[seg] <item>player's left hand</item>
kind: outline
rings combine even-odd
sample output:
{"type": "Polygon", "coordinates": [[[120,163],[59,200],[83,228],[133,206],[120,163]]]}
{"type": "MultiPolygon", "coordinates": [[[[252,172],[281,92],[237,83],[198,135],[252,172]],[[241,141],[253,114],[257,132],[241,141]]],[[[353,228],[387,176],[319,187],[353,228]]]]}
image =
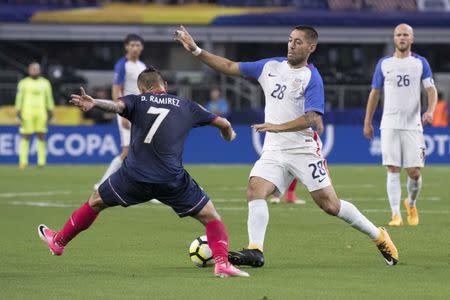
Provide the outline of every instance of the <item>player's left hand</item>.
{"type": "Polygon", "coordinates": [[[432,124],[433,120],[433,113],[426,111],[422,116],[422,121],[423,125],[432,124]]]}
{"type": "Polygon", "coordinates": [[[72,94],[71,97],[70,103],[80,108],[84,112],[88,111],[94,107],[94,99],[90,96],[86,94],[84,89],[82,88],[84,87],[80,87],[80,95],[72,94]]]}
{"type": "Polygon", "coordinates": [[[253,127],[256,131],[257,132],[271,132],[275,133],[280,132],[280,125],[278,124],[266,123],[262,123],[264,124],[256,124],[252,125],[252,129],[253,127]]]}

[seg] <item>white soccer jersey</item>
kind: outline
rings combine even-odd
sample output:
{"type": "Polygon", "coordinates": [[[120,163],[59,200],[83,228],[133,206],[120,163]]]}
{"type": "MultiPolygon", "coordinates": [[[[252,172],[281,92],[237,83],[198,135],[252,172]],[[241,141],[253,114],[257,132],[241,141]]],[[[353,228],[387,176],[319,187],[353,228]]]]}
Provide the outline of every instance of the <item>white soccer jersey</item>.
{"type": "Polygon", "coordinates": [[[372,84],[372,88],[377,89],[384,87],[384,103],[382,119],[380,128],[385,129],[418,130],[422,131],[420,98],[421,94],[421,83],[427,88],[434,85],[430,66],[425,58],[414,53],[410,56],[405,58],[398,58],[391,55],[384,57],[378,61],[374,74],[372,84]]]}
{"type": "Polygon", "coordinates": [[[137,79],[140,73],[145,70],[146,66],[142,61],[138,60],[135,62],[129,60],[128,61],[126,57],[122,57],[116,64],[114,70],[115,74],[114,75],[114,84],[123,86],[123,95],[136,94],[140,94],[137,84],[137,79]]]}
{"type": "MultiPolygon", "coordinates": [[[[317,69],[312,65],[308,65],[304,67],[297,69],[290,68],[285,57],[277,57],[262,60],[255,62],[243,62],[239,63],[240,72],[245,77],[249,77],[257,79],[264,91],[265,97],[265,122],[279,124],[291,121],[298,118],[309,111],[315,111],[321,114],[324,114],[324,92],[322,79],[317,69]]],[[[280,150],[317,147],[320,140],[311,128],[302,131],[278,133],[266,133],[263,150],[280,150]]]]}
{"type": "MultiPolygon", "coordinates": [[[[142,71],[146,69],[145,64],[139,60],[135,62],[128,60],[125,56],[116,63],[114,70],[114,79],[113,84],[123,86],[123,94],[124,96],[132,94],[136,95],[140,93],[137,83],[137,79],[139,75],[142,71]]],[[[122,122],[122,117],[117,113],[117,119],[122,147],[128,147],[130,143],[130,129],[123,127],[122,122]]]]}

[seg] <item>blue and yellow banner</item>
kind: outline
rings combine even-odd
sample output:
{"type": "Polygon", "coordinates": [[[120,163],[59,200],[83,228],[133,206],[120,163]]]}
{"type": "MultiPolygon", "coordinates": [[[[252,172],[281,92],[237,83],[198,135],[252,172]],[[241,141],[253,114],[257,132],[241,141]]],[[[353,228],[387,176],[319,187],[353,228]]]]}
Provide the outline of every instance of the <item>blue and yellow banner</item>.
{"type": "Polygon", "coordinates": [[[163,5],[155,4],[126,4],[116,3],[114,4],[106,4],[99,7],[79,8],[67,10],[49,11],[45,11],[37,12],[32,16],[31,21],[37,23],[51,23],[106,24],[153,24],[157,25],[178,24],[203,25],[212,24],[215,19],[220,16],[253,14],[286,11],[286,8],[272,7],[227,7],[210,4],[163,5]]]}

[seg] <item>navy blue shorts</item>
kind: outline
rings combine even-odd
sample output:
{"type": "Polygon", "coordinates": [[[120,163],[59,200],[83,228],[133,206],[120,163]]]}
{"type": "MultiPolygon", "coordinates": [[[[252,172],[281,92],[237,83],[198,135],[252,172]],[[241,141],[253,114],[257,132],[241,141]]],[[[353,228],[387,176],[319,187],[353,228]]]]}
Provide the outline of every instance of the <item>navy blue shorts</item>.
{"type": "Polygon", "coordinates": [[[106,181],[102,183],[98,189],[101,199],[109,206],[115,206],[119,205],[126,207],[146,202],[152,199],[156,199],[169,206],[181,217],[196,215],[209,201],[209,197],[192,178],[186,171],[171,182],[163,183],[145,183],[136,181],[131,178],[120,168],[117,172],[110,176],[106,181]]]}

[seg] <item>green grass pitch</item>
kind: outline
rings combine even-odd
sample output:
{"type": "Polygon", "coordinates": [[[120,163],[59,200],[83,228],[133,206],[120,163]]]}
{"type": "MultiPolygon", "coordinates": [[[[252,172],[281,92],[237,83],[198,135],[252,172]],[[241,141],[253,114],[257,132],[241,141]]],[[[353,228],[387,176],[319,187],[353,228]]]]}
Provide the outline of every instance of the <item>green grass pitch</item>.
{"type": "MultiPolygon", "coordinates": [[[[62,257],[53,257],[37,236],[37,224],[44,223],[53,228],[60,228],[72,212],[88,198],[94,183],[104,171],[105,166],[52,166],[42,169],[31,167],[21,172],[15,166],[0,166],[0,299],[117,299],[236,299],[450,299],[450,211],[449,207],[450,171],[449,166],[427,166],[423,171],[423,189],[418,202],[421,224],[417,227],[388,228],[400,254],[400,263],[394,267],[386,266],[374,243],[339,219],[328,216],[316,207],[303,187],[298,187],[298,194],[307,200],[307,205],[292,205],[282,204],[270,206],[270,219],[265,246],[266,265],[260,269],[246,268],[252,277],[220,279],[213,277],[212,268],[198,268],[191,263],[188,254],[188,246],[195,237],[205,233],[201,224],[190,218],[179,219],[170,209],[162,205],[146,204],[130,208],[114,208],[104,211],[90,229],[80,234],[67,248],[62,257]]],[[[210,195],[228,228],[231,249],[241,249],[247,242],[247,207],[244,194],[250,165],[222,166],[207,166],[188,166],[189,172],[210,195]]],[[[339,197],[350,200],[374,223],[385,226],[390,215],[385,189],[385,170],[380,166],[331,166],[330,171],[339,197]]],[[[402,208],[405,224],[407,215],[402,208]]],[[[403,186],[403,197],[407,193],[403,186]]]]}

